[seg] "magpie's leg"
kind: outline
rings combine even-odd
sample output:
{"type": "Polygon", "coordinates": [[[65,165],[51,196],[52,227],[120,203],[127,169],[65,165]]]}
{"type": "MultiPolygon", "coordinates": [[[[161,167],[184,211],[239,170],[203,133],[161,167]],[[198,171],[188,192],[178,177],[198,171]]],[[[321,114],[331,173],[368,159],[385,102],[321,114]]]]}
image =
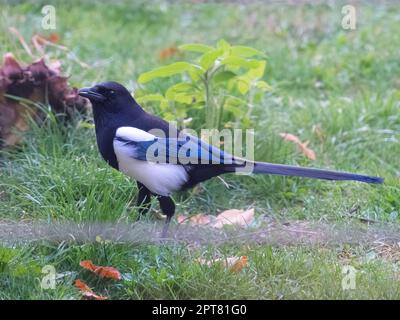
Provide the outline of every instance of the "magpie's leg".
{"type": "Polygon", "coordinates": [[[138,210],[140,215],[146,214],[148,211],[150,207],[151,193],[142,183],[138,182],[137,183],[138,189],[139,191],[137,201],[137,205],[139,208],[138,210]]]}
{"type": "Polygon", "coordinates": [[[175,204],[171,197],[163,196],[158,196],[158,198],[162,212],[166,215],[166,220],[163,228],[161,237],[164,238],[166,237],[168,229],[171,219],[173,216],[175,212],[175,204]]]}

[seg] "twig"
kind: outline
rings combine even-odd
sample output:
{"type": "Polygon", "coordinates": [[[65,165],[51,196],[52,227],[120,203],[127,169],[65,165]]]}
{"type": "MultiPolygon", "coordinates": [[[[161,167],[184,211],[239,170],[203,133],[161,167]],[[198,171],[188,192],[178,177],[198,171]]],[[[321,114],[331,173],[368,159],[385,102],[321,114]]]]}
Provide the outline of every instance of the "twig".
{"type": "Polygon", "coordinates": [[[15,35],[25,50],[28,54],[30,56],[33,58],[34,56],[31,50],[25,41],[23,37],[17,29],[13,27],[10,27],[8,28],[11,33],[15,35]]]}

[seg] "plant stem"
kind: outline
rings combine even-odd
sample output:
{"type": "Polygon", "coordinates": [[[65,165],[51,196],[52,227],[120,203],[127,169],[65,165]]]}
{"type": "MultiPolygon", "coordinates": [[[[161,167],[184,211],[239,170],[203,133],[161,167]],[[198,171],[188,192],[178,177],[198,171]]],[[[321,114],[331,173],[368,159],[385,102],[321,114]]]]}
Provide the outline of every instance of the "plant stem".
{"type": "Polygon", "coordinates": [[[213,119],[211,102],[210,91],[209,83],[208,78],[208,71],[207,71],[204,76],[203,82],[204,80],[206,98],[205,102],[206,112],[206,127],[209,129],[213,128],[212,127],[212,123],[213,119]]]}

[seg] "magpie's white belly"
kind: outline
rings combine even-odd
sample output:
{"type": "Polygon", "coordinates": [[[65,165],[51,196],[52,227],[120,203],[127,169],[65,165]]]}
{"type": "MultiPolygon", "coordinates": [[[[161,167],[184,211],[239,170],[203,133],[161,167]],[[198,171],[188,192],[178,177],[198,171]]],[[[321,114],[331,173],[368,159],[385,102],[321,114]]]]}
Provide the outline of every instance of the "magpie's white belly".
{"type": "Polygon", "coordinates": [[[157,163],[139,160],[132,157],[132,150],[128,147],[117,141],[114,141],[114,150],[118,162],[119,170],[143,184],[152,192],[159,195],[168,196],[173,192],[178,190],[188,181],[189,177],[185,169],[182,165],[157,163]]]}

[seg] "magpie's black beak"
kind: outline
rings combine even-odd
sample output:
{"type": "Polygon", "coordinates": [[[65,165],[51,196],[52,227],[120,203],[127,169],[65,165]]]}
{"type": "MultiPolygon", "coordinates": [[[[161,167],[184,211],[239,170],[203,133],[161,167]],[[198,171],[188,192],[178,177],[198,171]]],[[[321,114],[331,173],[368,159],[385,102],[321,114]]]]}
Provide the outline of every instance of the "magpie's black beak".
{"type": "Polygon", "coordinates": [[[78,94],[83,97],[87,98],[91,101],[95,101],[100,102],[106,100],[106,97],[99,93],[97,91],[95,87],[90,87],[92,88],[83,88],[78,91],[78,94]]]}

